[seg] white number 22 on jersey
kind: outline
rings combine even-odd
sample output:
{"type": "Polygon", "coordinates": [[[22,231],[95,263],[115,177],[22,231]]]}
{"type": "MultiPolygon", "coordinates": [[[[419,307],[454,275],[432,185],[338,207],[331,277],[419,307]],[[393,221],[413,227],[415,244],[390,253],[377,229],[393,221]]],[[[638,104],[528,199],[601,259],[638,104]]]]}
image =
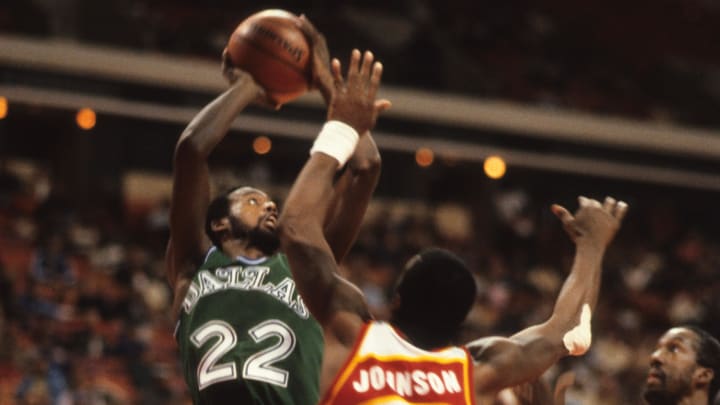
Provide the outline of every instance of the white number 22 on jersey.
{"type": "MultiPolygon", "coordinates": [[[[296,346],[296,338],[294,332],[284,323],[278,320],[268,320],[257,325],[249,330],[248,333],[254,342],[258,343],[274,336],[279,339],[277,343],[248,357],[243,366],[242,377],[246,379],[258,380],[283,387],[287,387],[289,375],[288,371],[272,366],[277,362],[287,358],[296,346]]],[[[198,348],[205,344],[209,339],[217,338],[198,364],[197,374],[199,390],[203,389],[210,385],[224,381],[237,379],[237,368],[235,362],[217,363],[220,358],[233,349],[237,342],[237,335],[233,327],[224,321],[214,320],[206,323],[198,328],[190,337],[192,343],[198,348]]]]}

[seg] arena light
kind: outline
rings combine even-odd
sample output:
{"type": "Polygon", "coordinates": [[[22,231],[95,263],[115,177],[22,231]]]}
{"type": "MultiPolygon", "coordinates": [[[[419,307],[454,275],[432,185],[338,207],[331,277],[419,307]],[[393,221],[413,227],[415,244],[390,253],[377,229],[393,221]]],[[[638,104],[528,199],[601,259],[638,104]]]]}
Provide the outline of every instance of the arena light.
{"type": "Polygon", "coordinates": [[[270,152],[272,147],[272,142],[268,137],[264,136],[259,136],[254,139],[253,144],[253,149],[256,154],[260,155],[264,155],[270,152]]]}
{"type": "Polygon", "coordinates": [[[96,115],[95,111],[89,108],[81,108],[76,115],[76,123],[81,129],[86,130],[91,130],[96,124],[96,115]]]}
{"type": "Polygon", "coordinates": [[[416,163],[421,167],[428,167],[433,163],[434,159],[434,152],[430,149],[425,147],[421,147],[416,151],[415,156],[416,163]]]}
{"type": "Polygon", "coordinates": [[[4,119],[7,115],[8,111],[8,102],[6,97],[0,96],[0,119],[4,119]]]}
{"type": "Polygon", "coordinates": [[[500,179],[505,175],[506,171],[506,163],[501,157],[492,155],[486,158],[484,162],[483,167],[485,173],[489,178],[494,179],[500,179]]]}

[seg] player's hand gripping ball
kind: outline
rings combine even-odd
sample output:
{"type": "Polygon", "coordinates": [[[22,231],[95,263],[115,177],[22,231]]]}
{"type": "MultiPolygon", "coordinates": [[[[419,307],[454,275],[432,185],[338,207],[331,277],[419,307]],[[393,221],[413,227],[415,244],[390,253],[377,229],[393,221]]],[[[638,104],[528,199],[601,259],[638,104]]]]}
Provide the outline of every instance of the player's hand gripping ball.
{"type": "Polygon", "coordinates": [[[227,50],[230,61],[234,66],[251,74],[256,82],[263,87],[268,97],[279,104],[287,103],[308,91],[311,75],[311,52],[307,39],[299,27],[298,17],[286,11],[277,9],[270,9],[253,14],[239,24],[229,39],[227,50]]]}

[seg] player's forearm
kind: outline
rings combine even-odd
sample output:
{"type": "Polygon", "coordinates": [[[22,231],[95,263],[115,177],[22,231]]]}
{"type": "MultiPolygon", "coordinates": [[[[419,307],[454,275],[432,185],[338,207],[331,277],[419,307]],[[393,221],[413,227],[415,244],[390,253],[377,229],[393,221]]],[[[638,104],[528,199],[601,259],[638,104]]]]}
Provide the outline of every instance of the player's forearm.
{"type": "Polygon", "coordinates": [[[563,285],[557,299],[551,316],[547,322],[525,329],[510,338],[527,348],[531,345],[536,348],[542,348],[534,354],[526,356],[534,366],[530,368],[544,369],[550,366],[561,357],[573,352],[578,355],[583,353],[589,344],[590,322],[590,317],[596,305],[600,286],[602,259],[605,250],[596,246],[578,243],[574,261],[571,271],[563,285]]]}
{"type": "Polygon", "coordinates": [[[592,340],[591,331],[591,318],[596,305],[601,281],[602,258],[605,249],[596,246],[579,243],[577,247],[573,267],[562,288],[557,299],[550,319],[538,328],[538,332],[551,346],[545,356],[540,355],[537,360],[545,359],[548,367],[561,357],[568,354],[575,355],[582,355],[589,349],[592,340]]]}
{"type": "Polygon", "coordinates": [[[281,224],[302,224],[303,226],[322,227],[324,220],[331,205],[332,189],[332,181],[338,165],[336,160],[322,153],[315,153],[309,159],[298,176],[289,193],[281,217],[281,224]]]}
{"type": "Polygon", "coordinates": [[[323,223],[331,204],[332,180],[338,165],[336,160],[322,153],[314,153],[303,168],[291,189],[279,221],[279,233],[283,249],[288,257],[297,287],[314,316],[322,321],[322,312],[328,309],[326,305],[336,282],[334,259],[326,263],[325,256],[332,257],[323,234],[323,223]]]}
{"type": "Polygon", "coordinates": [[[227,90],[202,109],[186,127],[178,142],[178,147],[187,146],[202,157],[206,158],[227,133],[233,121],[238,114],[257,97],[257,89],[250,76],[242,76],[227,90]]]}
{"type": "Polygon", "coordinates": [[[496,337],[490,337],[482,338],[468,344],[467,347],[475,360],[476,390],[491,395],[506,387],[513,386],[533,380],[537,378],[566,353],[549,339],[545,335],[542,330],[544,325],[535,325],[510,338],[496,337]]]}
{"type": "Polygon", "coordinates": [[[208,155],[226,134],[233,120],[242,109],[255,99],[258,89],[250,77],[244,74],[231,87],[202,109],[187,126],[177,143],[174,156],[172,202],[170,208],[170,231],[174,246],[179,256],[175,267],[186,266],[188,262],[196,263],[205,254],[208,242],[204,234],[205,213],[210,202],[210,177],[207,161],[208,155]]]}
{"type": "Polygon", "coordinates": [[[333,207],[334,212],[330,212],[331,218],[325,229],[325,236],[330,244],[337,262],[341,262],[355,240],[359,231],[364,216],[373,193],[379,180],[381,169],[381,158],[378,150],[368,131],[360,140],[353,156],[348,164],[348,170],[336,184],[335,189],[337,202],[333,207]]]}
{"type": "Polygon", "coordinates": [[[562,288],[556,301],[551,320],[557,323],[561,330],[576,325],[584,306],[588,305],[590,310],[594,310],[597,302],[601,281],[602,261],[605,249],[594,245],[588,245],[580,243],[577,246],[572,269],[562,288]]]}

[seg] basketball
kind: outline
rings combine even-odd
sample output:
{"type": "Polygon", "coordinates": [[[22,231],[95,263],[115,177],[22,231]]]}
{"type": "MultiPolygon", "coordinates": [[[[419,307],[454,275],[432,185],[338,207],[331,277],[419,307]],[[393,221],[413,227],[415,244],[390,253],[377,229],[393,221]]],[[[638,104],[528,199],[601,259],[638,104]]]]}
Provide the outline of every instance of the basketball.
{"type": "Polygon", "coordinates": [[[227,47],[229,57],[233,65],[251,74],[257,83],[262,86],[270,97],[277,102],[282,104],[297,98],[308,90],[311,75],[310,54],[310,47],[303,33],[296,24],[297,16],[284,10],[270,9],[253,14],[240,23],[230,37],[227,47]]]}

